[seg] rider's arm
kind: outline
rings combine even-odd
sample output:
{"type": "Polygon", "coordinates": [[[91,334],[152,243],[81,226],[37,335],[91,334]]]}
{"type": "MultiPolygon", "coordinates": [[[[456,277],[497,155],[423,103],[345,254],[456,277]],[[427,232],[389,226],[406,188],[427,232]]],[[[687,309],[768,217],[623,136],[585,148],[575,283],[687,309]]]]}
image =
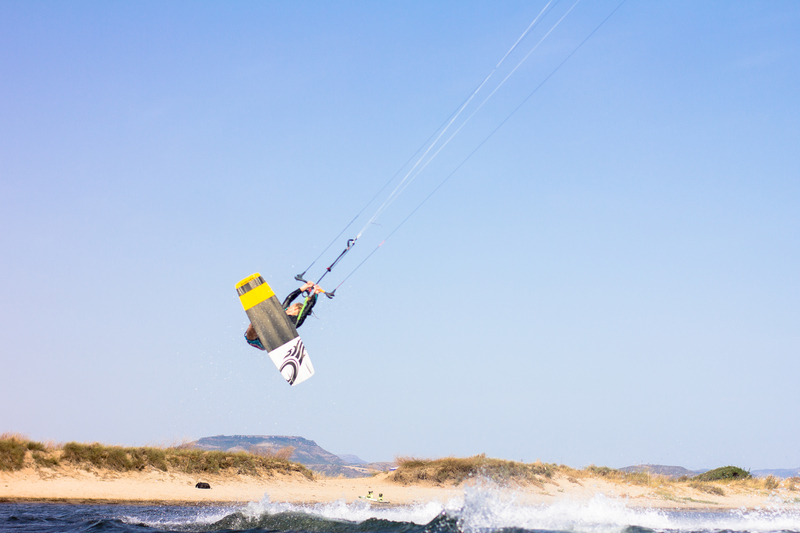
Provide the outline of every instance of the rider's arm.
{"type": "Polygon", "coordinates": [[[296,299],[302,292],[313,289],[317,287],[313,282],[305,282],[304,285],[294,291],[287,296],[282,305],[285,311],[290,306],[294,299],[296,299]]]}
{"type": "Polygon", "coordinates": [[[304,308],[303,308],[301,312],[296,318],[296,328],[299,328],[303,323],[307,316],[311,313],[314,306],[317,300],[317,294],[313,294],[313,295],[309,297],[304,308]]]}
{"type": "Polygon", "coordinates": [[[285,311],[297,297],[302,293],[302,289],[296,289],[287,296],[282,305],[285,311]]]}

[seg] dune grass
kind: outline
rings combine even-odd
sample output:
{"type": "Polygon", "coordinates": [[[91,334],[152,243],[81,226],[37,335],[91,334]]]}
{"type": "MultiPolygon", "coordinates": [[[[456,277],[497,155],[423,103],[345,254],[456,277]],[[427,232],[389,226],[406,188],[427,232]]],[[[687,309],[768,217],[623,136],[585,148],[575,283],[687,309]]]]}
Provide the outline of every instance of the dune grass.
{"type": "Polygon", "coordinates": [[[603,466],[598,466],[592,465],[579,470],[573,469],[562,465],[560,468],[562,472],[573,478],[599,477],[615,483],[624,483],[643,486],[654,487],[658,487],[667,484],[671,481],[668,477],[644,471],[640,472],[628,472],[603,466]]]}
{"type": "Polygon", "coordinates": [[[13,437],[0,439],[0,470],[8,471],[22,468],[25,456],[27,452],[27,448],[24,441],[12,436],[13,437]]]}
{"type": "Polygon", "coordinates": [[[62,459],[66,462],[79,465],[90,465],[97,468],[103,468],[116,471],[144,470],[147,466],[166,472],[169,468],[166,460],[167,454],[166,449],[146,447],[134,448],[126,448],[115,446],[109,446],[98,443],[86,444],[70,442],[64,445],[62,459]]]}
{"type": "Polygon", "coordinates": [[[166,472],[217,474],[245,474],[255,476],[298,473],[313,480],[313,473],[303,465],[289,461],[291,450],[281,450],[271,453],[261,451],[257,454],[242,452],[209,451],[189,448],[183,445],[172,447],[149,446],[145,447],[129,447],[113,446],[97,443],[86,444],[70,442],[59,447],[30,440],[20,434],[2,434],[0,438],[0,470],[9,471],[19,470],[30,464],[38,467],[55,468],[69,464],[87,469],[95,468],[121,472],[142,471],[150,469],[166,472]]]}
{"type": "MultiPolygon", "coordinates": [[[[774,490],[784,485],[781,479],[774,476],[759,478],[754,477],[748,472],[740,468],[731,466],[718,468],[694,477],[671,478],[646,472],[628,473],[606,467],[599,467],[591,466],[581,471],[614,481],[654,487],[682,485],[711,495],[726,496],[726,488],[733,491],[740,489],[753,489],[774,490]]],[[[786,489],[791,490],[792,483],[790,479],[785,482],[786,489]]]]}
{"type": "Polygon", "coordinates": [[[288,461],[296,449],[292,446],[288,446],[274,450],[269,448],[265,450],[263,447],[255,446],[251,446],[248,451],[250,454],[265,457],[272,457],[288,461]]]}
{"type": "Polygon", "coordinates": [[[721,496],[725,496],[725,492],[723,488],[715,484],[710,483],[706,482],[696,481],[689,481],[687,486],[709,494],[721,496]]]}
{"type": "Polygon", "coordinates": [[[440,484],[450,483],[458,484],[471,477],[479,477],[499,482],[505,482],[530,483],[542,486],[542,477],[551,478],[557,466],[545,464],[539,462],[530,464],[504,460],[487,458],[484,453],[476,456],[465,458],[448,457],[440,459],[431,460],[408,457],[399,457],[395,459],[399,467],[389,476],[390,480],[400,483],[407,484],[424,481],[440,484]]]}
{"type": "Polygon", "coordinates": [[[17,433],[4,433],[0,435],[0,471],[11,471],[20,469],[23,467],[25,459],[29,452],[41,456],[44,452],[48,452],[48,446],[43,443],[36,441],[32,441],[25,436],[17,433]]]}
{"type": "Polygon", "coordinates": [[[458,484],[471,477],[478,477],[498,481],[535,484],[541,486],[553,477],[554,473],[561,473],[570,483],[580,483],[579,479],[600,477],[618,483],[622,482],[648,486],[659,486],[670,481],[667,477],[642,472],[630,473],[607,467],[590,466],[583,469],[575,469],[564,465],[548,464],[539,462],[525,463],[487,458],[484,454],[467,458],[455,458],[451,457],[433,460],[408,457],[396,457],[398,468],[388,479],[404,484],[425,481],[441,484],[448,483],[458,484]]]}
{"type": "MultiPolygon", "coordinates": [[[[669,494],[670,490],[685,488],[693,489],[706,494],[723,497],[728,491],[749,490],[772,490],[783,487],[791,491],[799,490],[800,478],[791,478],[783,481],[773,476],[754,478],[746,471],[732,467],[726,467],[712,471],[712,475],[677,479],[646,472],[627,472],[607,467],[592,465],[582,469],[575,469],[565,465],[547,464],[539,462],[529,464],[488,458],[484,454],[467,458],[424,459],[409,457],[396,457],[397,469],[387,479],[404,484],[422,482],[457,485],[472,477],[492,480],[503,483],[533,484],[542,487],[546,483],[552,483],[556,473],[570,483],[580,484],[581,479],[601,478],[614,483],[622,483],[650,487],[658,494],[669,494]]],[[[699,503],[709,503],[704,500],[672,496],[678,500],[699,503]]]]}
{"type": "Polygon", "coordinates": [[[61,462],[58,456],[53,454],[39,451],[32,451],[32,458],[34,462],[37,466],[48,468],[52,468],[60,466],[61,462]]]}
{"type": "MultiPolygon", "coordinates": [[[[57,468],[69,465],[89,470],[93,468],[122,472],[151,470],[195,474],[243,474],[257,476],[297,473],[314,480],[313,472],[301,464],[288,461],[294,449],[265,450],[258,447],[245,452],[206,451],[192,448],[185,443],[142,447],[111,446],[98,443],[85,444],[74,442],[59,445],[54,443],[34,441],[18,433],[0,433],[0,471],[13,471],[32,466],[38,468],[57,468]]],[[[526,463],[489,458],[483,454],[465,458],[448,457],[437,459],[423,459],[411,457],[396,457],[397,468],[387,479],[404,485],[422,482],[457,485],[470,478],[488,479],[500,483],[532,484],[540,487],[552,482],[556,473],[571,483],[579,483],[582,478],[600,478],[616,483],[625,483],[651,487],[659,492],[682,486],[715,496],[726,496],[726,491],[749,490],[772,490],[783,487],[790,491],[800,491],[800,478],[779,479],[773,476],[754,478],[746,471],[732,467],[724,467],[693,478],[672,479],[644,472],[628,473],[611,468],[592,465],[583,469],[539,462],[526,463]]]]}

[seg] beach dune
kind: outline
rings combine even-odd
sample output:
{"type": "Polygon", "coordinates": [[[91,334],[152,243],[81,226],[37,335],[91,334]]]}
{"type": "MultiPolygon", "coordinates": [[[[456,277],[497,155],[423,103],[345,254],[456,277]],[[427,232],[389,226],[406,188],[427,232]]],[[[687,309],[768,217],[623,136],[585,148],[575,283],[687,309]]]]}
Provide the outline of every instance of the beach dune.
{"type": "MultiPolygon", "coordinates": [[[[17,471],[0,473],[0,501],[42,501],[84,503],[147,503],[180,504],[226,503],[260,501],[266,494],[272,502],[307,503],[321,503],[341,500],[351,502],[373,490],[374,495],[383,494],[388,503],[398,505],[432,501],[444,502],[463,497],[464,489],[476,483],[490,483],[483,480],[472,478],[460,484],[418,481],[404,484],[393,480],[391,473],[380,473],[372,477],[350,479],[319,477],[312,479],[297,473],[260,476],[225,473],[198,475],[154,470],[126,472],[65,466],[54,468],[38,468],[30,466],[17,471]],[[195,488],[198,482],[208,482],[210,489],[195,488]]],[[[594,476],[575,477],[558,473],[541,484],[499,483],[501,490],[512,492],[521,504],[543,505],[563,500],[589,500],[598,495],[621,500],[631,507],[703,509],[756,508],[772,505],[777,501],[796,502],[800,493],[785,487],[777,487],[771,490],[730,486],[720,490],[723,494],[713,494],[679,483],[637,484],[594,476]]]]}
{"type": "Polygon", "coordinates": [[[698,478],[675,480],[645,472],[634,473],[594,466],[578,470],[563,465],[518,462],[488,458],[484,455],[462,458],[451,457],[433,460],[410,458],[397,458],[399,468],[390,472],[374,472],[372,476],[356,478],[333,477],[313,472],[301,464],[288,460],[289,449],[266,453],[254,453],[196,449],[190,446],[128,448],[98,444],[67,443],[62,446],[42,444],[15,434],[0,437],[0,501],[25,501],[183,504],[225,503],[261,501],[265,495],[273,502],[302,503],[353,502],[361,499],[371,492],[384,500],[373,505],[399,505],[437,501],[443,503],[464,497],[465,491],[476,486],[507,492],[521,504],[544,505],[564,500],[587,501],[600,495],[622,501],[632,507],[704,509],[757,508],[780,503],[800,504],[800,479],[751,478],[747,472],[733,467],[717,469],[721,472],[732,472],[739,478],[711,482],[698,478]]]}

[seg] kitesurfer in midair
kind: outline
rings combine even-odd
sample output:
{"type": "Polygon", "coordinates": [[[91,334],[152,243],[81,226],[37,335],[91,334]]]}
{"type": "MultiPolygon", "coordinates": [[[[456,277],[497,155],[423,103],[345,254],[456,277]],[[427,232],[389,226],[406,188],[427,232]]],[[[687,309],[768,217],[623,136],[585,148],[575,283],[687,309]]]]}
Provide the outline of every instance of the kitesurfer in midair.
{"type": "MultiPolygon", "coordinates": [[[[321,292],[325,292],[320,287],[312,282],[306,282],[304,285],[290,293],[286,298],[282,304],[285,311],[290,320],[296,327],[300,327],[311,312],[317,300],[317,295],[321,292]],[[306,290],[310,293],[303,303],[298,303],[292,304],[292,302],[306,290]]],[[[252,324],[249,324],[245,334],[245,338],[248,344],[261,350],[265,350],[252,324]]]]}

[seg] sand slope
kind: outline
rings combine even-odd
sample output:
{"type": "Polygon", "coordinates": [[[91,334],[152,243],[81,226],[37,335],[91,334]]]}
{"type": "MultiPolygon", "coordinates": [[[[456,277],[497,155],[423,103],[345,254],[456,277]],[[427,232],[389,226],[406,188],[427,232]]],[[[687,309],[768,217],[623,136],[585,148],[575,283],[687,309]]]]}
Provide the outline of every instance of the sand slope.
{"type": "MultiPolygon", "coordinates": [[[[0,501],[46,501],[154,503],[171,504],[260,501],[266,493],[272,502],[315,503],[342,500],[351,502],[373,490],[376,496],[380,493],[394,505],[437,500],[443,502],[463,497],[464,486],[442,486],[429,483],[421,483],[405,486],[389,480],[387,472],[366,479],[322,478],[310,480],[300,475],[279,475],[260,477],[230,474],[216,475],[192,475],[154,470],[124,473],[102,470],[89,470],[65,466],[53,468],[29,467],[16,472],[0,472],[0,501]],[[209,482],[212,488],[204,490],[195,488],[197,481],[209,482]]],[[[708,494],[681,484],[666,484],[658,486],[645,486],[611,481],[598,477],[584,477],[580,479],[557,475],[541,486],[532,485],[505,488],[514,492],[519,504],[547,504],[562,500],[590,500],[599,494],[621,500],[633,507],[708,509],[759,508],[779,504],[800,504],[800,492],[782,488],[767,490],[725,487],[725,496],[708,494]]]]}

